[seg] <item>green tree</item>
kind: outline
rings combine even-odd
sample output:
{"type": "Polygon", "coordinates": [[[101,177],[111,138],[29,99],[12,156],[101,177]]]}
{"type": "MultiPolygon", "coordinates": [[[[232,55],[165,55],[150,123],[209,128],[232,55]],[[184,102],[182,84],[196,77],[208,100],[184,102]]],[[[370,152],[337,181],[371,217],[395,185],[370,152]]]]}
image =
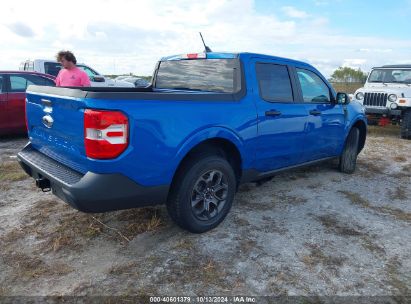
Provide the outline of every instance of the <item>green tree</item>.
{"type": "Polygon", "coordinates": [[[364,83],[366,81],[367,75],[367,74],[362,71],[361,70],[361,69],[356,70],[352,68],[348,67],[340,67],[336,70],[335,70],[331,76],[331,80],[335,82],[360,82],[364,83]]]}

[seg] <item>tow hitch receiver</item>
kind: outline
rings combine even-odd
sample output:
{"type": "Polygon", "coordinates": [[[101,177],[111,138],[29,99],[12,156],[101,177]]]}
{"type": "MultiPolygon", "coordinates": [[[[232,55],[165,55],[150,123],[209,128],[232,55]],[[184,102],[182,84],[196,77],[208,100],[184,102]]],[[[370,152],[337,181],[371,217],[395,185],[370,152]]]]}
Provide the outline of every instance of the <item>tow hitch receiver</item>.
{"type": "Polygon", "coordinates": [[[48,179],[44,178],[39,178],[37,179],[36,180],[36,186],[42,190],[43,192],[47,192],[51,191],[51,187],[50,182],[48,179]]]}

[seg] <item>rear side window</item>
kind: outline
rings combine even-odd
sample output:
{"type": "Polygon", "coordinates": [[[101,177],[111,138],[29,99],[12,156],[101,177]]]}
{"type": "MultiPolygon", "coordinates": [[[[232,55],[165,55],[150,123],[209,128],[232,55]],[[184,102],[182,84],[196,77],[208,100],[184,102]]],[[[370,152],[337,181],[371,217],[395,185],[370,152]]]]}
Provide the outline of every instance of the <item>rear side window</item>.
{"type": "Polygon", "coordinates": [[[24,76],[10,75],[10,92],[25,92],[28,85],[33,84],[35,84],[26,78],[24,76]]]}
{"type": "Polygon", "coordinates": [[[163,89],[173,89],[190,90],[227,93],[238,93],[241,89],[241,71],[238,59],[200,59],[196,60],[184,60],[162,61],[159,66],[156,79],[155,87],[163,89]]]}
{"type": "Polygon", "coordinates": [[[3,77],[4,76],[0,75],[0,93],[4,92],[3,91],[3,86],[4,84],[3,77]]]}
{"type": "Polygon", "coordinates": [[[49,62],[45,62],[44,65],[45,69],[45,73],[50,75],[57,76],[61,68],[61,64],[59,63],[49,62]]]}
{"type": "Polygon", "coordinates": [[[35,85],[48,86],[55,86],[55,82],[52,80],[41,76],[33,75],[26,75],[25,77],[31,82],[35,84],[35,85]]]}
{"type": "Polygon", "coordinates": [[[27,88],[27,86],[32,85],[51,86],[55,86],[55,82],[51,80],[40,76],[32,75],[10,75],[10,92],[25,92],[27,88]]]}
{"type": "Polygon", "coordinates": [[[285,101],[289,102],[293,101],[293,96],[291,83],[290,78],[287,67],[283,65],[274,64],[266,63],[256,63],[256,70],[257,78],[259,85],[260,95],[264,100],[269,101],[285,101]]]}
{"type": "Polygon", "coordinates": [[[304,102],[322,103],[326,103],[330,102],[330,89],[320,77],[314,73],[310,71],[303,69],[297,69],[297,73],[299,82],[301,86],[304,102]]]}

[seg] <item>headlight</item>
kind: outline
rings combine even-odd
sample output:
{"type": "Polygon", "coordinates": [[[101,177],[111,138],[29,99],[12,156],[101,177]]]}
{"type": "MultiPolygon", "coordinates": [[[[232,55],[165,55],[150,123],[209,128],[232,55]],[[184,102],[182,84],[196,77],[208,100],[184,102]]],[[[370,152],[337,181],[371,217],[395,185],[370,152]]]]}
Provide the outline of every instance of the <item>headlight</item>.
{"type": "Polygon", "coordinates": [[[355,96],[356,99],[359,100],[363,100],[364,98],[364,94],[362,92],[358,92],[355,96]]]}
{"type": "Polygon", "coordinates": [[[397,95],[395,94],[391,94],[388,96],[388,100],[391,102],[395,102],[397,99],[397,95]]]}

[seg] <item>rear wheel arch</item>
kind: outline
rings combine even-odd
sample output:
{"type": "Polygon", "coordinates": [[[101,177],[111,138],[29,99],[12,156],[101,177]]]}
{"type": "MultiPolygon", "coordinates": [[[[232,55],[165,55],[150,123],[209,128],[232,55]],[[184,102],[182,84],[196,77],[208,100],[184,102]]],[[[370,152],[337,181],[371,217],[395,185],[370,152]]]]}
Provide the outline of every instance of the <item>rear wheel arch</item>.
{"type": "Polygon", "coordinates": [[[181,160],[174,173],[171,185],[171,190],[178,179],[179,176],[184,173],[185,168],[188,164],[194,160],[204,156],[211,155],[218,155],[223,157],[229,162],[233,169],[236,175],[237,183],[241,180],[242,172],[242,159],[240,151],[236,145],[231,141],[227,139],[223,138],[215,137],[217,138],[210,138],[203,141],[192,147],[185,155],[181,160]]]}

